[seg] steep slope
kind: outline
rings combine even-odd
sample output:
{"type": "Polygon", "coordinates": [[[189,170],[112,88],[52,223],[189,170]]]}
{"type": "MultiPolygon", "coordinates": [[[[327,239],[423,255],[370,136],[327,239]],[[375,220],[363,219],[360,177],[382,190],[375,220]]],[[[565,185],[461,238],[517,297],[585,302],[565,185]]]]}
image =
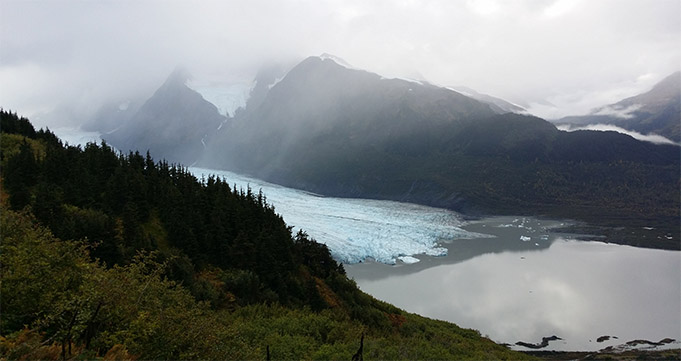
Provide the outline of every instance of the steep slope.
{"type": "Polygon", "coordinates": [[[655,224],[675,235],[672,241],[611,240],[667,248],[678,248],[679,184],[680,156],[678,147],[640,142],[624,134],[592,131],[561,132],[551,123],[535,117],[511,113],[497,114],[487,105],[453,91],[424,83],[395,79],[385,79],[375,74],[342,66],[331,59],[313,57],[305,60],[272,87],[257,107],[246,110],[245,116],[236,118],[231,127],[215,137],[201,161],[203,165],[246,173],[277,183],[326,195],[400,200],[449,208],[469,213],[539,214],[575,218],[610,226],[655,224]]]}
{"type": "Polygon", "coordinates": [[[203,163],[223,168],[234,169],[267,178],[273,177],[282,178],[293,163],[297,162],[301,156],[313,156],[311,143],[324,142],[327,148],[333,143],[346,148],[359,148],[397,145],[442,123],[461,124],[495,114],[490,107],[453,91],[424,83],[395,79],[385,79],[376,74],[348,68],[329,58],[310,57],[289,71],[283,79],[270,88],[262,100],[248,106],[243,116],[235,119],[232,127],[219,134],[210,145],[203,163]]]}
{"type": "Polygon", "coordinates": [[[128,101],[116,101],[110,102],[100,107],[96,113],[80,127],[87,131],[96,131],[106,134],[114,131],[123,125],[127,124],[137,112],[145,100],[132,100],[128,101]]]}
{"type": "Polygon", "coordinates": [[[480,93],[473,89],[467,87],[461,86],[456,86],[454,87],[449,87],[449,88],[479,101],[489,104],[492,109],[496,112],[500,114],[512,112],[513,113],[526,113],[526,109],[500,98],[496,97],[486,94],[480,93]]]}
{"type": "Polygon", "coordinates": [[[205,143],[210,136],[226,118],[218,113],[217,109],[214,105],[202,98],[202,96],[185,85],[188,75],[184,70],[178,69],[172,73],[162,86],[148,99],[130,119],[104,138],[117,148],[125,152],[129,150],[136,150],[143,152],[148,150],[157,155],[170,161],[191,164],[195,162],[203,151],[205,143]]]}
{"type": "Polygon", "coordinates": [[[593,110],[589,115],[581,116],[572,116],[559,119],[556,123],[582,126],[593,124],[606,124],[615,125],[625,129],[634,131],[644,134],[657,134],[677,142],[681,142],[681,72],[675,72],[658,83],[648,92],[622,100],[616,103],[593,110]]]}

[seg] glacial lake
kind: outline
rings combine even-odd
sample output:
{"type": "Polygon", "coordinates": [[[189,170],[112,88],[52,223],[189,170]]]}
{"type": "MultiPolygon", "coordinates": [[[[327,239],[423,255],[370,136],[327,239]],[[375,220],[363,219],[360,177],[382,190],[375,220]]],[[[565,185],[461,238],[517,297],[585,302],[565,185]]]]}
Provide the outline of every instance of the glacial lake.
{"type": "MultiPolygon", "coordinates": [[[[361,289],[379,299],[387,301],[403,309],[429,317],[453,322],[462,327],[476,329],[496,342],[511,344],[514,349],[523,350],[528,348],[514,345],[519,341],[537,344],[545,337],[558,336],[561,340],[551,341],[543,350],[595,351],[608,347],[631,349],[627,342],[638,340],[659,341],[669,337],[677,341],[661,347],[679,349],[681,337],[681,253],[570,239],[542,227],[555,226],[557,222],[527,218],[496,217],[477,221],[465,228],[486,232],[496,237],[454,241],[449,244],[449,255],[431,266],[410,271],[408,266],[387,266],[374,263],[368,263],[346,266],[349,275],[355,279],[361,289]]],[[[646,344],[639,344],[636,348],[653,348],[646,344]]]]}
{"type": "Polygon", "coordinates": [[[407,311],[455,323],[462,327],[476,329],[496,342],[510,344],[513,349],[529,349],[515,344],[520,341],[538,345],[544,337],[557,336],[560,340],[551,341],[543,350],[599,350],[608,347],[624,348],[655,348],[645,343],[635,346],[625,345],[629,341],[642,340],[654,342],[669,338],[676,340],[659,348],[681,348],[681,252],[645,249],[590,241],[580,241],[552,230],[565,225],[562,221],[537,219],[528,217],[493,217],[466,222],[461,215],[447,210],[389,201],[324,197],[224,171],[196,168],[189,168],[198,177],[214,174],[241,188],[251,187],[254,192],[261,190],[288,224],[304,230],[317,240],[328,245],[333,255],[344,262],[349,276],[354,279],[362,290],[407,311]]]}
{"type": "MultiPolygon", "coordinates": [[[[465,221],[462,215],[447,210],[397,202],[360,199],[345,199],[325,197],[276,185],[230,172],[191,167],[190,171],[199,178],[214,174],[243,189],[262,190],[268,201],[290,226],[304,230],[315,239],[328,245],[335,258],[344,262],[348,274],[365,292],[410,312],[455,323],[462,327],[476,329],[496,342],[509,344],[514,349],[527,350],[515,342],[541,343],[543,337],[558,336],[560,340],[551,341],[543,350],[597,350],[605,348],[652,348],[649,344],[625,345],[629,341],[644,340],[655,342],[668,338],[676,340],[662,348],[681,348],[681,252],[645,249],[604,243],[579,241],[573,235],[557,233],[553,230],[565,222],[524,217],[492,217],[474,221],[465,221]]],[[[99,140],[99,134],[68,129],[53,129],[59,137],[74,145],[99,140]]]]}

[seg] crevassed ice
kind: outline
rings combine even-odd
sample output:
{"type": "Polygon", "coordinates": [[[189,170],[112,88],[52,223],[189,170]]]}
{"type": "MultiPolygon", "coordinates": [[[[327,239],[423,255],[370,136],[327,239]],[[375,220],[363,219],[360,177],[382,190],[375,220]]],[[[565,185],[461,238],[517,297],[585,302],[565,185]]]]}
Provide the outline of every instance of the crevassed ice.
{"type": "Polygon", "coordinates": [[[213,174],[226,180],[231,185],[235,184],[245,189],[249,186],[256,192],[260,189],[267,196],[267,200],[294,230],[302,229],[319,242],[326,244],[336,260],[347,263],[357,263],[369,258],[383,263],[394,264],[399,256],[405,264],[418,259],[409,256],[420,254],[432,256],[443,256],[447,254],[447,249],[441,246],[441,242],[464,238],[474,238],[480,235],[459,228],[463,223],[458,214],[448,210],[390,201],[359,199],[347,199],[324,197],[224,171],[191,167],[190,171],[199,178],[213,174]]]}
{"type": "Polygon", "coordinates": [[[233,116],[238,108],[244,108],[249,97],[251,88],[251,84],[246,82],[229,84],[203,84],[190,82],[186,85],[200,94],[204,99],[217,107],[220,114],[227,116],[233,116]]]}

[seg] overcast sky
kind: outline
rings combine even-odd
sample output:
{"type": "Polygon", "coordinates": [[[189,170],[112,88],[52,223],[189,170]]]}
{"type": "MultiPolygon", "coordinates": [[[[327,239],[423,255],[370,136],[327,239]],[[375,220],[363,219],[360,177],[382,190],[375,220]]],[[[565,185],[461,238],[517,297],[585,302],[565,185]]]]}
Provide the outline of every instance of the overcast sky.
{"type": "Polygon", "coordinates": [[[530,112],[547,118],[584,113],[597,106],[607,104],[647,90],[665,76],[681,68],[681,0],[421,0],[289,0],[190,1],[26,1],[0,0],[0,106],[30,117],[61,107],[91,111],[109,97],[123,98],[150,94],[178,64],[186,66],[196,78],[224,83],[249,82],[262,64],[274,61],[290,62],[327,52],[338,56],[355,66],[388,76],[422,78],[440,86],[468,86],[478,91],[530,106],[530,112]]]}

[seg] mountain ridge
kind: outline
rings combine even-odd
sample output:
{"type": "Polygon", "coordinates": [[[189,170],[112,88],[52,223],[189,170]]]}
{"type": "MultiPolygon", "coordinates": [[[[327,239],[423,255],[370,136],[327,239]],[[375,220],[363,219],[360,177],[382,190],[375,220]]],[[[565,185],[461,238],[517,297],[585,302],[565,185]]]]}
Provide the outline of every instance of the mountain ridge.
{"type": "MultiPolygon", "coordinates": [[[[344,67],[328,60],[311,57],[302,62],[271,88],[260,105],[246,111],[248,116],[235,118],[233,126],[216,135],[199,163],[203,166],[237,171],[279,184],[331,196],[388,199],[448,208],[468,214],[538,214],[555,217],[565,217],[612,225],[626,218],[640,218],[636,223],[658,219],[675,234],[679,232],[673,219],[679,214],[679,152],[676,146],[653,145],[616,132],[577,131],[571,133],[560,131],[550,122],[533,116],[510,113],[498,114],[490,106],[458,93],[426,83],[385,78],[373,73],[344,67]]],[[[662,247],[679,247],[674,240],[662,247]]],[[[630,239],[621,242],[642,242],[630,239]]]]}
{"type": "Polygon", "coordinates": [[[189,88],[186,83],[190,76],[184,68],[177,68],[154,93],[151,97],[144,102],[134,114],[112,132],[105,134],[103,138],[122,151],[134,150],[149,151],[155,154],[159,154],[167,160],[187,164],[193,164],[200,156],[208,139],[214,132],[227,118],[219,114],[217,107],[203,98],[199,93],[189,88]]]}
{"type": "MultiPolygon", "coordinates": [[[[399,200],[453,209],[468,214],[538,214],[549,216],[573,218],[608,226],[617,225],[623,219],[632,224],[661,221],[664,229],[679,233],[674,220],[679,215],[679,147],[649,144],[615,132],[576,131],[570,133],[559,131],[554,124],[527,114],[506,113],[464,94],[421,81],[393,79],[338,63],[333,57],[313,57],[305,59],[287,71],[272,68],[259,73],[245,108],[228,119],[223,117],[207,124],[203,132],[211,136],[193,138],[193,144],[206,143],[205,149],[198,147],[185,162],[211,168],[231,170],[276,183],[325,195],[399,200]]],[[[172,151],[179,149],[187,141],[161,138],[167,147],[156,148],[162,157],[173,159],[172,151]]],[[[666,244],[660,247],[680,247],[674,242],[654,241],[650,244],[666,244]]],[[[202,99],[200,109],[216,110],[202,99]]],[[[619,241],[640,244],[637,240],[628,239],[619,241]]],[[[145,149],[144,139],[136,147],[145,149]]],[[[671,107],[671,114],[680,114],[671,107]]]]}
{"type": "MultiPolygon", "coordinates": [[[[224,138],[230,138],[229,133],[239,134],[235,139],[221,139],[219,134],[215,139],[216,144],[209,145],[208,156],[215,149],[223,147],[229,149],[235,144],[242,146],[256,142],[266,147],[271,143],[264,140],[256,133],[261,130],[278,131],[277,138],[270,140],[288,147],[298,130],[330,133],[334,128],[365,127],[374,129],[394,123],[393,119],[409,118],[412,124],[401,130],[392,129],[389,133],[402,133],[394,136],[405,136],[408,129],[414,130],[418,122],[456,122],[464,119],[472,113],[480,117],[492,115],[493,111],[488,106],[453,91],[431,85],[398,79],[387,79],[370,72],[346,68],[333,60],[316,57],[309,57],[292,69],[270,89],[265,98],[255,109],[246,109],[246,116],[235,118],[233,130],[223,130],[224,138]]],[[[266,158],[279,155],[278,151],[270,150],[255,160],[261,166],[265,166],[266,158]]],[[[349,137],[361,138],[361,134],[345,134],[349,137]]],[[[232,162],[229,166],[242,167],[232,162]]]]}
{"type": "Polygon", "coordinates": [[[677,71],[659,81],[648,91],[619,101],[615,103],[597,108],[587,115],[566,117],[553,121],[557,124],[566,124],[574,126],[581,126],[597,124],[605,124],[614,125],[629,130],[638,132],[645,135],[652,134],[663,136],[677,143],[681,143],[681,71],[677,71]]]}

